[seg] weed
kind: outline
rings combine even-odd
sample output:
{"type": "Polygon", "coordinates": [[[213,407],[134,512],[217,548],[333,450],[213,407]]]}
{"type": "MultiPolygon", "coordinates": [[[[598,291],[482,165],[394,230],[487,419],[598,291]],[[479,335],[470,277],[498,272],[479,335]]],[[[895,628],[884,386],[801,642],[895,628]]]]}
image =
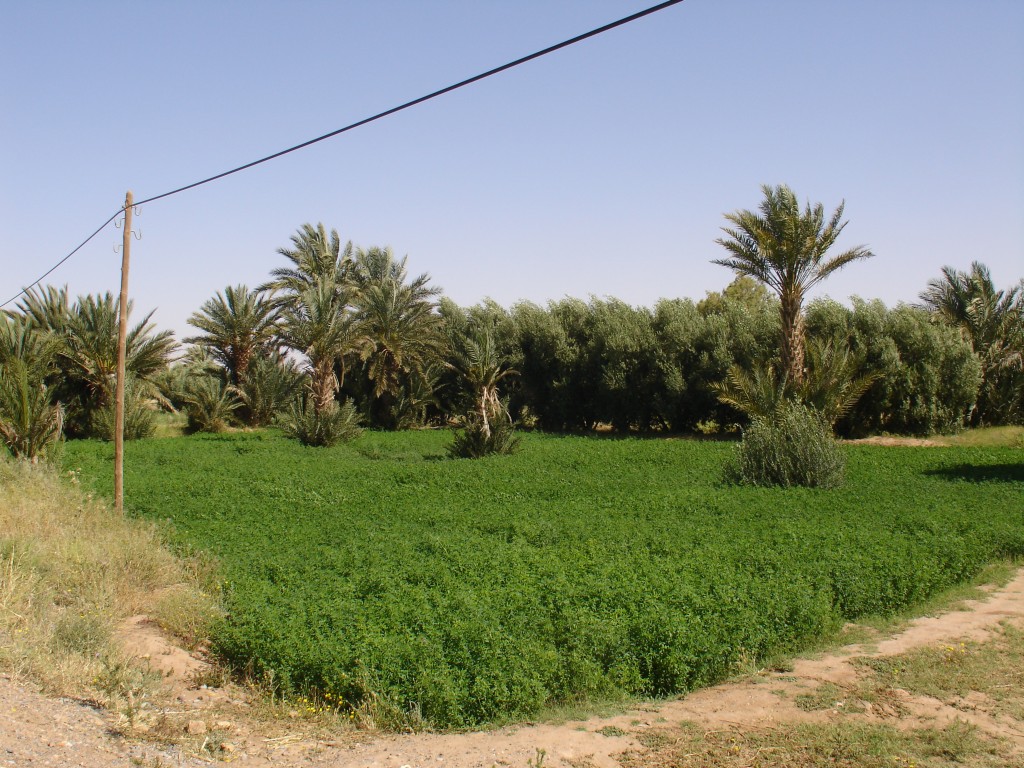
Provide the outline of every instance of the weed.
{"type": "Polygon", "coordinates": [[[806,711],[816,711],[837,708],[843,705],[844,692],[839,687],[832,683],[827,682],[821,684],[812,692],[797,695],[794,699],[795,705],[800,709],[806,711]]]}

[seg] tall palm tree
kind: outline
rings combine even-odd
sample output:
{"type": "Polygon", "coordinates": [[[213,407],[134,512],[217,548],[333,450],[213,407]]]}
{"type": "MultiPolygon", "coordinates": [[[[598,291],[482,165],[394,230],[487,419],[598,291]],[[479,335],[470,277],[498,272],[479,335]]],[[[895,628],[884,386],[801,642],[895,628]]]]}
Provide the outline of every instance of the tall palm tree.
{"type": "Polygon", "coordinates": [[[920,295],[925,307],[949,323],[961,327],[971,340],[977,352],[987,347],[1003,343],[1024,310],[1024,292],[1019,284],[1008,291],[996,290],[989,270],[982,262],[974,261],[968,272],[961,272],[949,266],[943,267],[941,278],[930,280],[926,289],[920,295]]]}
{"type": "Polygon", "coordinates": [[[1024,288],[1024,281],[1007,291],[996,290],[988,268],[976,260],[966,273],[947,266],[942,269],[942,277],[929,281],[927,288],[919,295],[925,307],[947,323],[959,327],[970,342],[982,365],[982,382],[975,411],[971,419],[977,424],[1005,422],[1013,418],[1016,408],[1024,404],[1024,288]]]}
{"type": "Polygon", "coordinates": [[[367,251],[358,250],[354,270],[358,290],[356,301],[362,339],[360,353],[376,398],[390,401],[396,398],[408,379],[421,376],[438,357],[441,347],[439,324],[434,298],[440,293],[440,289],[429,286],[429,275],[423,274],[411,279],[406,276],[406,258],[396,260],[389,249],[374,248],[367,251]]]}
{"type": "Polygon", "coordinates": [[[429,285],[430,277],[427,272],[410,279],[407,272],[407,257],[396,259],[391,248],[371,247],[367,249],[360,248],[356,250],[351,269],[351,279],[361,291],[372,286],[390,284],[408,286],[409,301],[433,303],[436,297],[440,295],[441,289],[429,285]]]}
{"type": "Polygon", "coordinates": [[[346,294],[337,287],[333,279],[325,278],[292,297],[282,310],[280,337],[284,344],[307,357],[313,407],[318,414],[331,406],[344,378],[344,356],[357,347],[359,337],[354,315],[346,310],[346,294]],[[336,366],[340,368],[340,376],[335,373],[336,366]]]}
{"type": "Polygon", "coordinates": [[[326,280],[341,291],[349,283],[353,249],[352,243],[348,242],[343,249],[337,230],[333,229],[328,233],[322,222],[314,226],[305,222],[291,238],[292,246],[288,248],[280,248],[277,252],[289,260],[293,266],[277,268],[271,271],[272,279],[257,289],[261,291],[272,291],[282,293],[278,300],[282,305],[312,287],[326,280]]]}
{"type": "Polygon", "coordinates": [[[403,376],[419,374],[439,353],[441,341],[438,331],[438,319],[432,303],[416,299],[412,286],[395,284],[390,281],[366,288],[360,299],[359,315],[363,339],[360,354],[367,367],[367,373],[374,386],[374,395],[397,394],[403,376]]]}
{"type": "Polygon", "coordinates": [[[742,210],[724,216],[734,227],[722,227],[727,237],[715,240],[732,255],[712,262],[759,280],[773,290],[780,298],[782,375],[795,384],[803,382],[805,349],[802,312],[804,298],[811,288],[845,265],[874,255],[864,246],[857,246],[831,257],[825,257],[847,224],[841,221],[844,207],[842,202],[827,221],[821,203],[812,208],[808,202],[802,212],[795,194],[786,184],[775,187],[762,185],[764,198],[757,212],[742,210]]]}
{"type": "Polygon", "coordinates": [[[244,284],[233,287],[229,286],[202,305],[201,309],[189,318],[189,324],[204,332],[202,335],[186,338],[185,342],[199,345],[207,349],[213,359],[224,367],[228,374],[229,383],[237,387],[244,383],[251,363],[256,356],[272,351],[279,313],[278,308],[259,290],[250,291],[244,284]]]}

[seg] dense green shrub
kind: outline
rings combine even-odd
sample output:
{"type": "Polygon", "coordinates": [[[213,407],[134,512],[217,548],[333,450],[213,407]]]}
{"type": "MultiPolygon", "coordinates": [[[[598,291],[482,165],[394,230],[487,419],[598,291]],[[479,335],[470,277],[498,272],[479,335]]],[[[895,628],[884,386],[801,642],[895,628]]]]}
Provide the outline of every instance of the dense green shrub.
{"type": "Polygon", "coordinates": [[[351,399],[340,405],[334,401],[327,407],[317,412],[309,398],[303,397],[293,403],[291,409],[283,419],[281,425],[285,434],[298,440],[301,444],[309,446],[326,447],[353,440],[362,433],[360,425],[362,418],[351,399]]]}
{"type": "Polygon", "coordinates": [[[727,466],[726,477],[733,482],[764,486],[796,486],[834,488],[842,484],[846,460],[833,436],[829,420],[816,410],[796,402],[785,401],[771,414],[754,417],[744,433],[733,463],[727,466]]]}
{"type": "Polygon", "coordinates": [[[238,397],[242,404],[238,414],[246,425],[256,427],[268,425],[293,402],[302,385],[302,374],[297,365],[293,362],[276,354],[258,358],[250,364],[245,378],[237,388],[238,397]]]}
{"type": "Polygon", "coordinates": [[[521,441],[515,430],[515,426],[507,416],[497,418],[491,421],[485,430],[482,419],[474,412],[465,418],[465,424],[461,430],[454,430],[453,442],[447,448],[448,454],[454,458],[479,458],[490,455],[507,455],[515,452],[519,448],[521,441]]]}
{"type": "Polygon", "coordinates": [[[568,298],[542,308],[531,303],[514,306],[507,322],[498,326],[510,341],[510,364],[521,373],[510,392],[513,413],[529,410],[543,429],[559,431],[587,430],[606,423],[620,431],[657,429],[692,430],[701,422],[731,423],[741,416],[717,400],[712,384],[723,379],[732,364],[747,366],[770,357],[778,342],[778,308],[764,294],[739,289],[711,295],[698,305],[689,300],[662,300],[653,310],[632,307],[614,299],[583,301],[568,298]]]}
{"type": "Polygon", "coordinates": [[[845,340],[853,351],[864,359],[864,368],[878,377],[847,415],[836,424],[838,433],[853,436],[882,432],[901,434],[928,434],[957,431],[965,425],[976,400],[981,379],[981,367],[967,340],[954,328],[933,322],[925,310],[903,305],[888,310],[880,301],[867,302],[854,298],[852,310],[830,300],[816,301],[807,310],[807,328],[809,335],[845,340]]]}
{"type": "MultiPolygon", "coordinates": [[[[134,440],[152,437],[156,431],[157,405],[153,397],[152,387],[129,377],[126,381],[124,412],[124,440],[134,440]]],[[[91,435],[110,442],[114,440],[116,423],[115,404],[111,402],[94,412],[90,428],[91,435]]]]}
{"type": "Polygon", "coordinates": [[[186,431],[191,433],[200,432],[216,433],[225,431],[229,426],[233,413],[242,405],[232,388],[226,385],[218,375],[203,375],[188,380],[184,397],[187,420],[186,431]]]}

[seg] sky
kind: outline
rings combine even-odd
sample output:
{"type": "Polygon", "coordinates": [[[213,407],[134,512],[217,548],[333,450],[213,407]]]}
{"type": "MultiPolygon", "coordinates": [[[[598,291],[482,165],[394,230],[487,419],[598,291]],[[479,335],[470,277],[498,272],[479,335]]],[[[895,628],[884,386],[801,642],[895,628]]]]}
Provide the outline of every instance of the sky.
{"type": "MultiPolygon", "coordinates": [[[[234,176],[142,207],[131,252],[130,296],[161,327],[188,336],[188,317],[225,285],[259,285],[285,259],[277,253],[304,222],[323,223],[360,247],[387,246],[461,305],[613,296],[633,305],[651,306],[660,298],[701,297],[728,284],[733,275],[710,261],[727,255],[716,242],[728,212],[758,207],[762,185],[789,184],[801,199],[833,209],[844,201],[847,226],[836,248],[867,245],[876,255],[833,276],[815,293],[846,302],[851,296],[911,303],[945,265],[966,270],[974,259],[988,264],[998,287],[1009,288],[1024,276],[1024,4],[1016,0],[866,0],[845,3],[814,0],[688,0],[678,5],[445,96],[234,176]]],[[[0,6],[0,301],[5,301],[61,259],[121,206],[129,188],[137,199],[151,197],[299,143],[655,4],[653,0],[436,0],[89,2],[42,0],[0,6]]],[[[119,290],[121,232],[110,225],[46,280],[77,295],[119,290]]]]}

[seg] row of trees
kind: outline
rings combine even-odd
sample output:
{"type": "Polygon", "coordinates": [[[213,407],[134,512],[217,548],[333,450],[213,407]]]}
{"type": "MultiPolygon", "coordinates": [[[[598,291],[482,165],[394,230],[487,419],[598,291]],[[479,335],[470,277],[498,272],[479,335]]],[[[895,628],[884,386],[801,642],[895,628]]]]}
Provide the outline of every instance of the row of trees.
{"type": "MultiPolygon", "coordinates": [[[[632,307],[614,299],[500,306],[490,301],[465,309],[442,297],[425,274],[413,277],[388,248],[355,248],[321,224],[302,226],[279,252],[285,261],[260,287],[227,286],[189,318],[196,331],[182,355],[169,332],[158,332],[147,315],[128,335],[128,436],[147,434],[155,407],[186,409],[191,429],[218,429],[232,423],[259,427],[276,421],[304,442],[322,444],[356,433],[358,422],[386,430],[459,419],[468,427],[468,452],[511,446],[510,417],[551,430],[588,430],[606,423],[619,430],[716,431],[764,410],[782,398],[807,401],[845,433],[926,433],[982,424],[1019,423],[1024,419],[1024,289],[996,290],[986,268],[977,262],[965,273],[947,267],[921,294],[921,305],[890,307],[855,299],[851,308],[826,300],[803,306],[807,291],[838,268],[873,255],[861,246],[830,256],[830,249],[844,228],[842,205],[828,218],[820,205],[800,207],[792,189],[765,187],[761,210],[730,213],[721,243],[730,256],[717,262],[739,274],[730,286],[699,301],[663,300],[652,309],[632,307]]],[[[65,288],[30,291],[0,325],[0,434],[14,453],[32,454],[62,430],[70,437],[110,435],[116,349],[116,302],[110,294],[69,299],[65,288]]]]}

